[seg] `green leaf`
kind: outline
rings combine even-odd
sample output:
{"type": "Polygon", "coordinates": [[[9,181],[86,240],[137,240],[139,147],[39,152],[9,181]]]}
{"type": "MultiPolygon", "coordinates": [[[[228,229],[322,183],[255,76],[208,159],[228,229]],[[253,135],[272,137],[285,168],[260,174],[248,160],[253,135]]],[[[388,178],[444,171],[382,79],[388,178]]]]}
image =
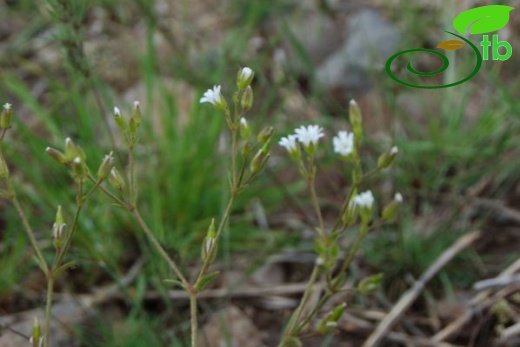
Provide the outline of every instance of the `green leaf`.
{"type": "Polygon", "coordinates": [[[207,285],[208,284],[218,276],[219,272],[217,271],[215,272],[213,272],[204,276],[198,280],[194,287],[198,291],[202,291],[207,285]]]}
{"type": "Polygon", "coordinates": [[[468,28],[470,34],[484,34],[498,30],[504,27],[509,22],[509,12],[514,9],[514,7],[501,5],[489,5],[474,8],[460,13],[453,21],[453,25],[456,30],[463,35],[467,32],[468,28]]]}
{"type": "Polygon", "coordinates": [[[362,279],[358,285],[358,291],[363,295],[367,295],[371,294],[376,291],[379,287],[382,281],[383,276],[382,272],[378,274],[374,275],[366,277],[367,278],[362,279]]]}
{"type": "Polygon", "coordinates": [[[77,261],[70,261],[66,263],[65,263],[60,266],[55,270],[54,275],[56,278],[65,270],[77,264],[77,261]]]}

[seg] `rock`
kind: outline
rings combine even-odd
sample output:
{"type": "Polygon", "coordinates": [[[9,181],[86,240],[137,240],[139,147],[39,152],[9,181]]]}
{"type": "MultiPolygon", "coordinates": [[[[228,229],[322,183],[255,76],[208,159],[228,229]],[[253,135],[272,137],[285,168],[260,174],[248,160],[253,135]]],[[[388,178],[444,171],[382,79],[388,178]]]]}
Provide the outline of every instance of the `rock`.
{"type": "Polygon", "coordinates": [[[400,35],[396,27],[385,19],[377,10],[366,8],[360,10],[349,18],[345,27],[345,40],[338,50],[332,54],[317,69],[317,81],[329,89],[339,88],[356,91],[369,89],[369,77],[374,73],[384,73],[384,65],[386,61],[397,49],[400,35]]]}

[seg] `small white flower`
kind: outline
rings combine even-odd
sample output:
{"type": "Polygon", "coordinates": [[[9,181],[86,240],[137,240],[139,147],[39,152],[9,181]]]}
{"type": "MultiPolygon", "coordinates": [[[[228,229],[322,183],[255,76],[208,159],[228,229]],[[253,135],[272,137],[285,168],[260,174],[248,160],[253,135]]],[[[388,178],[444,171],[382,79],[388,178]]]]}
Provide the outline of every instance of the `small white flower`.
{"type": "Polygon", "coordinates": [[[354,148],[354,135],[353,133],[349,133],[346,131],[340,131],[337,136],[333,138],[333,140],[334,152],[335,152],[343,156],[347,156],[351,154],[353,152],[354,148]]]}
{"type": "Polygon", "coordinates": [[[134,101],[133,105],[134,103],[134,108],[138,108],[140,106],[140,102],[138,101],[134,101]]]}
{"type": "Polygon", "coordinates": [[[374,198],[371,191],[367,191],[357,195],[353,198],[353,204],[361,208],[371,208],[374,202],[374,198]]]}
{"type": "Polygon", "coordinates": [[[287,137],[283,137],[279,142],[279,145],[285,148],[287,151],[292,152],[297,150],[297,142],[296,144],[297,136],[295,135],[288,135],[287,137]]]}
{"type": "Polygon", "coordinates": [[[77,158],[74,158],[73,162],[78,165],[81,164],[82,161],[80,157],[75,157],[77,158]]]}
{"type": "Polygon", "coordinates": [[[208,102],[216,106],[217,106],[222,103],[223,99],[220,91],[221,89],[221,85],[217,85],[212,88],[214,89],[208,89],[200,100],[200,103],[208,102]]]}
{"type": "Polygon", "coordinates": [[[398,148],[397,146],[393,146],[390,151],[390,155],[396,155],[398,152],[398,148]]]}
{"type": "Polygon", "coordinates": [[[3,106],[5,110],[8,110],[6,111],[10,110],[12,105],[9,103],[5,103],[3,106]]]}
{"type": "Polygon", "coordinates": [[[394,200],[399,203],[402,203],[403,202],[403,198],[402,196],[398,191],[394,196],[394,200]]]}
{"type": "Polygon", "coordinates": [[[244,80],[246,80],[250,78],[253,73],[253,71],[252,69],[248,67],[243,67],[240,73],[240,77],[244,80]]]}
{"type": "Polygon", "coordinates": [[[320,138],[324,136],[323,129],[317,125],[310,125],[306,127],[302,126],[299,128],[295,129],[295,133],[298,141],[306,147],[310,146],[311,144],[316,145],[320,138]]]}
{"type": "Polygon", "coordinates": [[[243,117],[241,117],[240,120],[240,124],[245,127],[247,126],[247,120],[243,117]]]}
{"type": "Polygon", "coordinates": [[[122,115],[121,114],[121,112],[119,108],[118,107],[114,107],[114,114],[118,116],[122,115]]]}

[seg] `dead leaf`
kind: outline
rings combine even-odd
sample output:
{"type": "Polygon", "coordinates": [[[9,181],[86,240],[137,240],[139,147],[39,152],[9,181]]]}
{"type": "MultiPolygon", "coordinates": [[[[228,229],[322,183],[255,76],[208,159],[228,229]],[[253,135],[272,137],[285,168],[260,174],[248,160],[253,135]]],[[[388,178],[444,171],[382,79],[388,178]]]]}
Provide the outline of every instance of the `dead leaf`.
{"type": "Polygon", "coordinates": [[[439,48],[450,51],[457,50],[463,47],[465,43],[463,41],[457,40],[448,40],[443,42],[442,42],[437,45],[437,48],[439,48]]]}

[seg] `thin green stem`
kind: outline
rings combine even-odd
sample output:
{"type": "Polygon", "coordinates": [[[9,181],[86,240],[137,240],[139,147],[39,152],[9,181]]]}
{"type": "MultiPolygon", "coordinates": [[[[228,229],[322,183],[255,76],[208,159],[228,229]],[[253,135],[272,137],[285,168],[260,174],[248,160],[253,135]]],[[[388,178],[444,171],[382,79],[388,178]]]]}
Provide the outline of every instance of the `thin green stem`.
{"type": "Polygon", "coordinates": [[[54,284],[54,276],[52,273],[47,279],[47,287],[46,302],[45,315],[44,332],[43,337],[44,335],[44,346],[46,347],[50,346],[50,326],[51,316],[52,300],[54,284]]]}
{"type": "Polygon", "coordinates": [[[361,244],[361,243],[367,234],[368,230],[368,223],[363,221],[359,230],[358,235],[353,246],[351,247],[347,256],[343,262],[337,275],[333,282],[333,290],[337,290],[341,284],[342,274],[344,274],[351,263],[361,244]]]}
{"type": "Polygon", "coordinates": [[[295,334],[299,327],[299,321],[303,312],[303,310],[309,299],[313,288],[313,286],[317,279],[319,274],[319,266],[320,265],[316,264],[313,269],[312,273],[306,288],[303,296],[298,307],[294,312],[290,320],[288,325],[285,330],[282,340],[278,346],[278,347],[282,347],[286,346],[289,339],[295,334]]]}
{"type": "Polygon", "coordinates": [[[168,264],[173,271],[184,286],[187,291],[190,287],[188,282],[173,259],[170,257],[152,232],[147,225],[140,214],[137,208],[135,208],[131,211],[141,228],[145,233],[148,238],[158,252],[168,264]]]}
{"type": "Polygon", "coordinates": [[[191,328],[191,347],[198,347],[198,325],[197,304],[197,294],[192,292],[193,293],[189,293],[190,301],[190,308],[191,328]]]}
{"type": "Polygon", "coordinates": [[[315,187],[315,182],[314,177],[313,177],[308,180],[309,187],[310,189],[310,193],[315,212],[318,218],[319,224],[319,228],[320,236],[324,239],[326,238],[326,234],[325,232],[323,219],[319,202],[315,187]]]}
{"type": "Polygon", "coordinates": [[[44,273],[47,278],[50,276],[50,272],[49,267],[38,245],[34,232],[31,227],[25,214],[17,198],[15,193],[11,199],[14,206],[17,211],[27,233],[30,240],[32,246],[36,254],[40,267],[44,273]]]}

